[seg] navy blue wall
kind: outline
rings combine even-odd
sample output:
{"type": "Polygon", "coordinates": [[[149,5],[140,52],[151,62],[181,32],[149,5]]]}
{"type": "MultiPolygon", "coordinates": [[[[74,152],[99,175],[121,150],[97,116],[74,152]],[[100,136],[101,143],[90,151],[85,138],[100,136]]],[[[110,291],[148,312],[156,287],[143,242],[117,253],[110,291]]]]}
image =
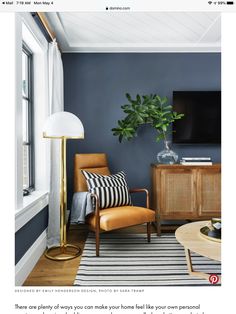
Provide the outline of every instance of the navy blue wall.
{"type": "MultiPolygon", "coordinates": [[[[125,93],[129,91],[130,95],[156,93],[162,96],[167,96],[172,101],[172,90],[221,90],[221,56],[217,53],[99,53],[90,54],[85,53],[83,54],[63,54],[65,97],[65,110],[75,114],[82,120],[85,130],[85,139],[81,141],[75,140],[68,142],[68,195],[70,201],[73,188],[73,157],[75,153],[104,152],[108,154],[110,166],[112,171],[126,170],[130,187],[150,187],[150,163],[156,162],[156,155],[162,148],[162,143],[155,143],[155,131],[148,126],[142,127],[137,138],[130,142],[119,143],[118,138],[113,136],[111,130],[117,124],[117,120],[122,118],[122,111],[120,106],[126,103],[125,93]]],[[[174,145],[174,149],[180,156],[211,156],[214,162],[220,162],[220,146],[180,145],[174,145]]]]}
{"type": "Polygon", "coordinates": [[[23,256],[31,246],[48,226],[48,206],[47,206],[42,210],[34,217],[15,233],[15,264],[19,263],[18,262],[23,256]]]}

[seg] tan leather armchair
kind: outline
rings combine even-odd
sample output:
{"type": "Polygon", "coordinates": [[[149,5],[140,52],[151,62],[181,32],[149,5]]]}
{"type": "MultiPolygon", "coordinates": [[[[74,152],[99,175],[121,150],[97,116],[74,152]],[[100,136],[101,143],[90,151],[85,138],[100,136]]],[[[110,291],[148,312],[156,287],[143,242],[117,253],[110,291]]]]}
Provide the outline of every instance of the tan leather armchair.
{"type": "MultiPolygon", "coordinates": [[[[99,208],[98,196],[94,194],[91,194],[95,201],[95,210],[94,214],[89,215],[86,221],[91,229],[95,232],[96,238],[96,255],[99,256],[100,232],[109,231],[136,225],[147,223],[147,236],[148,242],[150,242],[151,236],[151,222],[155,222],[155,212],[149,208],[149,195],[147,189],[132,189],[129,193],[135,193],[142,192],[146,194],[146,208],[134,206],[124,206],[102,209],[99,208]]],[[[106,154],[100,153],[102,154],[76,154],[74,161],[74,192],[88,191],[86,181],[81,171],[83,170],[103,175],[107,175],[111,174],[109,170],[106,154]]]]}

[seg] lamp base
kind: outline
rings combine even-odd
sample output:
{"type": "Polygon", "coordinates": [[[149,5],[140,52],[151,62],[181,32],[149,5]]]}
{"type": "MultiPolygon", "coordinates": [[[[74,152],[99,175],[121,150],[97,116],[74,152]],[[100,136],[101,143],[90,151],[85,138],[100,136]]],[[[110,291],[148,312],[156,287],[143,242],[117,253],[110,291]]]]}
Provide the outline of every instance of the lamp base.
{"type": "Polygon", "coordinates": [[[56,261],[65,261],[73,259],[81,255],[82,251],[79,247],[74,245],[68,244],[67,244],[63,246],[55,246],[50,248],[46,250],[45,254],[44,254],[46,258],[56,261]],[[51,254],[54,250],[54,254],[55,255],[51,254]]]}

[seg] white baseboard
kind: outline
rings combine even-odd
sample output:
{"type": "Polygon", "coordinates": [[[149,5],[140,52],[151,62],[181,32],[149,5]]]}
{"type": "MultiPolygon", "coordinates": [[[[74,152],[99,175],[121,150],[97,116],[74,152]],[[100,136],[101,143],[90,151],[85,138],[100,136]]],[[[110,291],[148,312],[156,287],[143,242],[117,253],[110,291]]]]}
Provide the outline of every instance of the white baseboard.
{"type": "Polygon", "coordinates": [[[24,282],[34,267],[41,256],[45,250],[46,246],[46,230],[42,232],[42,233],[28,250],[19,261],[15,266],[15,285],[17,286],[21,286],[24,282]]]}

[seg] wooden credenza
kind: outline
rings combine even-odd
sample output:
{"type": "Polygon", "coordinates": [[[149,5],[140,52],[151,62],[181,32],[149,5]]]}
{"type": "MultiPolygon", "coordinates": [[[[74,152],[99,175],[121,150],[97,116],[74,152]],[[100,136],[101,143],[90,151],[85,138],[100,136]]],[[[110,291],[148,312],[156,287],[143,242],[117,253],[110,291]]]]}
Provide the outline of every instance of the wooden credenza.
{"type": "Polygon", "coordinates": [[[215,164],[211,166],[186,166],[178,164],[173,165],[151,164],[152,182],[151,207],[156,211],[157,227],[157,233],[161,234],[161,220],[203,220],[221,216],[221,164],[215,164]]]}

